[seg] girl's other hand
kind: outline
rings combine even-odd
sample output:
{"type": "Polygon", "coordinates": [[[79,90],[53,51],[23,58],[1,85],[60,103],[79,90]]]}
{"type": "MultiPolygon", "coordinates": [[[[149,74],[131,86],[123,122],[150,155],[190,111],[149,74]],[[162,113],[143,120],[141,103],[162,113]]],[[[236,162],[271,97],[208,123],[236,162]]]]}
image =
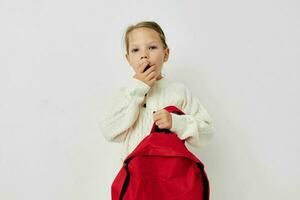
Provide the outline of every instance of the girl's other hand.
{"type": "Polygon", "coordinates": [[[166,110],[164,109],[160,109],[162,110],[156,111],[153,115],[153,120],[157,126],[161,129],[171,129],[172,127],[172,117],[170,113],[166,110]]]}
{"type": "Polygon", "coordinates": [[[150,62],[149,60],[145,59],[143,59],[140,64],[136,74],[133,77],[142,81],[151,87],[153,86],[156,80],[156,76],[157,76],[155,69],[156,69],[155,65],[150,66],[150,62]],[[150,67],[147,69],[145,68],[149,65],[150,67]]]}

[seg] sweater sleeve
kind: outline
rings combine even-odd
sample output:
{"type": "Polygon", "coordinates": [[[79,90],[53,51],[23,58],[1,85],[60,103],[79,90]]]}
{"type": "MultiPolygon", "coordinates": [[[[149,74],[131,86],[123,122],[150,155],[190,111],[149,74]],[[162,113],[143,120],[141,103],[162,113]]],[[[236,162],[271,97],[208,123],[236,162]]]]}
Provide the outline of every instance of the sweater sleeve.
{"type": "Polygon", "coordinates": [[[101,112],[97,114],[97,121],[102,133],[107,141],[116,142],[120,143],[124,141],[129,128],[134,124],[138,117],[139,113],[140,105],[143,101],[147,92],[151,87],[144,82],[134,78],[131,78],[128,82],[115,93],[107,99],[107,103],[104,108],[101,112]]]}
{"type": "Polygon", "coordinates": [[[210,140],[214,132],[213,120],[207,111],[201,103],[198,98],[194,96],[190,90],[185,86],[184,87],[185,93],[183,102],[182,106],[182,110],[186,115],[178,115],[171,112],[172,120],[172,126],[171,131],[176,133],[180,139],[185,140],[190,144],[195,147],[201,147],[206,145],[210,140]]]}

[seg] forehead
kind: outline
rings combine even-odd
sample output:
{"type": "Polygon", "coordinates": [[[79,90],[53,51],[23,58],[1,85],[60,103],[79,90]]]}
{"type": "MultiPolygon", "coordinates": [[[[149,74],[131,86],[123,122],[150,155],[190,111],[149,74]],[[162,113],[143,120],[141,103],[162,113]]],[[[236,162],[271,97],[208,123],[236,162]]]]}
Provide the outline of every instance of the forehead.
{"type": "Polygon", "coordinates": [[[160,38],[158,33],[154,30],[150,28],[137,28],[130,32],[128,36],[128,40],[129,44],[133,46],[136,45],[146,44],[154,42],[160,42],[160,38]]]}

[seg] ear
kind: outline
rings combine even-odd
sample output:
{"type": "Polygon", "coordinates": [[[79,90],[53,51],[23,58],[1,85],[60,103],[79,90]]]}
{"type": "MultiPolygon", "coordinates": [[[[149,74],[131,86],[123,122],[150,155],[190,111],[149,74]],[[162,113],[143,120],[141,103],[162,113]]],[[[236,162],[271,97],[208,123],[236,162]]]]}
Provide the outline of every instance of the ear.
{"type": "Polygon", "coordinates": [[[129,54],[126,53],[125,56],[129,65],[129,66],[133,68],[133,65],[132,67],[131,62],[129,54]]]}
{"type": "Polygon", "coordinates": [[[125,56],[128,62],[129,62],[129,56],[126,52],[125,56]]]}
{"type": "Polygon", "coordinates": [[[169,48],[166,48],[164,51],[164,55],[165,53],[164,58],[164,62],[166,62],[168,60],[169,56],[169,52],[170,52],[169,48]]]}

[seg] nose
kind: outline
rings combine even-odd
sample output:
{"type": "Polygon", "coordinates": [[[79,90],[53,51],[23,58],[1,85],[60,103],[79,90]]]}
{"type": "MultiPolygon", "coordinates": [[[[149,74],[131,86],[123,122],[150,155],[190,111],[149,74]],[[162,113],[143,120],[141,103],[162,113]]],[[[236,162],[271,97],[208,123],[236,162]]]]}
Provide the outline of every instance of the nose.
{"type": "Polygon", "coordinates": [[[141,59],[145,58],[149,58],[147,50],[146,51],[142,51],[141,54],[141,59]]]}

